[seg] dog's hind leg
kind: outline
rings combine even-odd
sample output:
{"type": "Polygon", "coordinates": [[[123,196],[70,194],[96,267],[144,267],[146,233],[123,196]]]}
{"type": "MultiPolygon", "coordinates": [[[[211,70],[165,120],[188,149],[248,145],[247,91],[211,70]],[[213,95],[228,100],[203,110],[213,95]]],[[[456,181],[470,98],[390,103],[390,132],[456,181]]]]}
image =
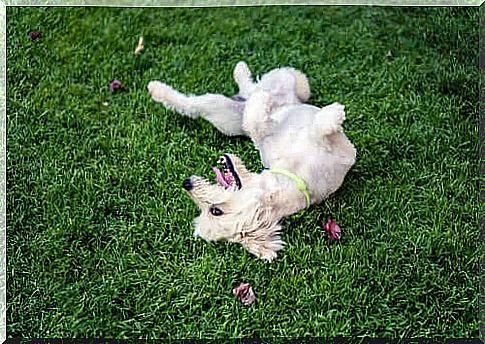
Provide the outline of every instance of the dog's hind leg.
{"type": "Polygon", "coordinates": [[[223,133],[230,136],[241,135],[245,135],[242,125],[242,119],[244,107],[244,103],[236,101],[219,94],[208,94],[197,96],[187,96],[175,90],[169,86],[158,81],[151,81],[148,85],[149,92],[154,100],[161,103],[167,108],[193,118],[202,117],[209,121],[219,130],[223,133]]]}
{"type": "Polygon", "coordinates": [[[257,147],[257,143],[272,132],[275,122],[270,116],[271,112],[271,97],[270,93],[258,88],[252,94],[246,102],[243,118],[243,130],[247,132],[257,147]]]}
{"type": "Polygon", "coordinates": [[[316,113],[313,121],[312,132],[316,139],[321,138],[337,132],[342,131],[342,124],[345,119],[344,105],[337,103],[333,103],[321,109],[316,113]]]}
{"type": "Polygon", "coordinates": [[[256,86],[256,85],[253,81],[250,69],[245,62],[241,61],[236,64],[233,74],[233,77],[239,88],[239,95],[244,98],[248,99],[250,95],[256,86]]]}

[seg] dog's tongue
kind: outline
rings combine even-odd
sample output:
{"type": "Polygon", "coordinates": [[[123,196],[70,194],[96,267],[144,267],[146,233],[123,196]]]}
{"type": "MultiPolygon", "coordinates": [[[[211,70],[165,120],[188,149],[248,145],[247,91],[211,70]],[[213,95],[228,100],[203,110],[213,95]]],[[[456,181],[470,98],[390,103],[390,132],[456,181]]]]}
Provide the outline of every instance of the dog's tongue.
{"type": "Polygon", "coordinates": [[[212,167],[213,172],[216,174],[216,179],[219,184],[225,188],[229,187],[230,186],[226,181],[221,171],[215,167],[212,167]]]}

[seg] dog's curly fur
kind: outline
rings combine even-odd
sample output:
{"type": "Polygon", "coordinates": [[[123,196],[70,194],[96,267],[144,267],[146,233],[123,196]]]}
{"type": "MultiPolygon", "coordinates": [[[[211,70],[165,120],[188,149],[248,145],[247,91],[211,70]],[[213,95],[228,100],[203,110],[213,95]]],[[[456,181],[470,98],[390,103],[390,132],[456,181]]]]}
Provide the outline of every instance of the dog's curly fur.
{"type": "MultiPolygon", "coordinates": [[[[257,82],[253,81],[250,70],[245,62],[239,62],[234,69],[234,79],[239,87],[239,94],[232,98],[217,94],[194,96],[185,95],[158,81],[151,81],[147,86],[152,98],[166,107],[190,117],[202,116],[227,136],[244,135],[250,137],[259,151],[264,167],[285,169],[294,173],[306,182],[311,198],[311,203],[318,203],[338,189],[342,183],[346,174],[355,162],[356,150],[343,132],[342,125],[345,118],[344,106],[336,103],[320,108],[305,103],[310,97],[309,83],[304,73],[292,68],[281,68],[270,71],[257,82]]],[[[281,228],[280,219],[306,208],[305,196],[296,186],[295,181],[284,175],[265,170],[258,174],[249,172],[237,156],[226,154],[240,182],[239,188],[232,187],[226,188],[194,175],[188,179],[188,193],[201,210],[201,215],[194,220],[195,230],[194,235],[209,240],[227,240],[242,244],[249,252],[266,261],[272,261],[284,244],[280,237],[281,228]],[[213,208],[217,208],[221,211],[214,215],[213,208]]]]}

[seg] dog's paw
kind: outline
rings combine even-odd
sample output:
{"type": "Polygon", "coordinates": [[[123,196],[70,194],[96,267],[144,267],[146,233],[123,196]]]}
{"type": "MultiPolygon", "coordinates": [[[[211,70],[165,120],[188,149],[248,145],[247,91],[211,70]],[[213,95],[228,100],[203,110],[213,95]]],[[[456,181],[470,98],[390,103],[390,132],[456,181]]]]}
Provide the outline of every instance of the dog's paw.
{"type": "Polygon", "coordinates": [[[158,102],[165,102],[169,95],[171,90],[169,86],[159,81],[150,81],[147,87],[152,99],[158,102]]]}
{"type": "Polygon", "coordinates": [[[239,84],[244,83],[251,80],[251,73],[246,63],[242,61],[241,61],[239,62],[238,62],[234,70],[233,75],[235,81],[239,84]]]}
{"type": "MultiPolygon", "coordinates": [[[[252,239],[251,235],[247,235],[242,239],[241,243],[250,253],[263,260],[267,262],[272,262],[277,256],[277,252],[283,248],[285,244],[283,240],[277,235],[270,236],[265,239],[261,238],[255,239],[257,240],[252,239]]],[[[278,232],[282,227],[278,225],[278,232]]]]}
{"type": "Polygon", "coordinates": [[[335,102],[326,107],[330,112],[329,116],[332,116],[332,119],[335,125],[342,125],[342,124],[345,120],[345,106],[339,103],[335,102]]]}
{"type": "Polygon", "coordinates": [[[333,103],[321,109],[315,116],[313,124],[313,131],[315,135],[315,140],[325,136],[330,135],[334,133],[342,131],[342,124],[345,119],[345,115],[344,106],[338,103],[333,103]]]}
{"type": "Polygon", "coordinates": [[[265,261],[266,262],[270,263],[277,257],[277,253],[274,251],[266,249],[265,249],[260,252],[259,258],[265,261]]]}
{"type": "Polygon", "coordinates": [[[266,262],[271,263],[277,256],[277,252],[276,250],[269,247],[265,247],[264,245],[260,245],[248,244],[250,245],[245,245],[245,248],[252,254],[258,258],[266,262]]]}

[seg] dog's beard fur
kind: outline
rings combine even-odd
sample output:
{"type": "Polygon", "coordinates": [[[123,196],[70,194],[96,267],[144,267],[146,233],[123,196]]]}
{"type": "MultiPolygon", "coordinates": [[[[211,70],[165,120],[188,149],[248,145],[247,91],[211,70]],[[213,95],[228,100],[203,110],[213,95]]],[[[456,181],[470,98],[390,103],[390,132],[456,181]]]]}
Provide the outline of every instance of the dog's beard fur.
{"type": "Polygon", "coordinates": [[[194,236],[203,238],[207,241],[216,241],[225,240],[242,244],[248,251],[260,258],[271,262],[276,256],[276,252],[283,248],[284,243],[280,237],[281,227],[278,223],[280,219],[274,211],[271,201],[271,190],[267,190],[264,186],[264,180],[260,174],[248,172],[238,157],[231,154],[231,158],[241,182],[241,189],[230,188],[226,189],[201,177],[191,177],[193,188],[188,193],[201,210],[201,215],[194,220],[194,236]],[[218,208],[222,214],[216,216],[210,212],[213,207],[218,208]]]}

